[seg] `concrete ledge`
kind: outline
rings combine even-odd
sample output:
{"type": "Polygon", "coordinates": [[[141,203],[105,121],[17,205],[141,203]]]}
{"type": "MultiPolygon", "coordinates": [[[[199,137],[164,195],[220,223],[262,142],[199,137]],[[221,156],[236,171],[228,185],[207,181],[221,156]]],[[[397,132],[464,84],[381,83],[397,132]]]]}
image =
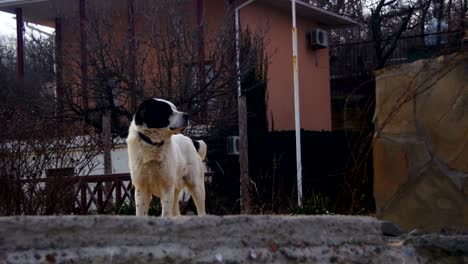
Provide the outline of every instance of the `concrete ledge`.
{"type": "Polygon", "coordinates": [[[152,217],[143,218],[118,216],[26,216],[0,218],[0,263],[169,263],[236,263],[245,262],[282,263],[303,261],[310,263],[356,262],[377,263],[418,263],[427,263],[437,260],[453,259],[461,262],[468,261],[468,249],[457,247],[452,251],[450,244],[468,245],[468,236],[447,236],[431,235],[390,237],[382,236],[382,222],[370,217],[328,216],[234,216],[181,217],[174,219],[164,219],[152,217]],[[432,252],[434,248],[440,249],[442,253],[435,255],[426,252],[432,252]],[[428,244],[431,250],[426,250],[428,244]]]}

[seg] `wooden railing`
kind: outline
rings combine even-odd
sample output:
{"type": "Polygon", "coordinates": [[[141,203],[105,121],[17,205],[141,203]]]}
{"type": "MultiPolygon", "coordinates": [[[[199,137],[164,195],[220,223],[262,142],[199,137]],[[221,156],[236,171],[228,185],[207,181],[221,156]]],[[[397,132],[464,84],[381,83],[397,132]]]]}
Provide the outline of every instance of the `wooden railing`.
{"type": "Polygon", "coordinates": [[[113,206],[119,206],[126,201],[130,204],[134,206],[134,189],[131,182],[130,173],[125,173],[123,174],[102,175],[90,176],[75,177],[79,185],[75,198],[76,205],[80,210],[80,214],[87,214],[91,208],[95,209],[98,212],[103,212],[107,208],[113,206]]]}
{"type": "MultiPolygon", "coordinates": [[[[6,179],[0,179],[0,184],[6,185],[15,182],[15,186],[20,190],[33,186],[37,190],[43,190],[39,193],[45,193],[46,206],[47,208],[43,213],[47,214],[66,213],[82,214],[95,213],[109,213],[126,205],[131,207],[135,207],[134,196],[134,190],[129,172],[121,174],[102,175],[80,176],[59,176],[36,179],[7,180],[9,182],[2,182],[6,179]],[[60,201],[61,207],[59,212],[55,211],[54,203],[55,205],[58,198],[60,201]]],[[[206,208],[208,212],[211,206],[210,195],[210,186],[212,173],[205,173],[206,202],[206,208]]]]}
{"type": "MultiPolygon", "coordinates": [[[[123,174],[102,175],[90,176],[73,177],[73,180],[78,182],[77,192],[75,195],[75,206],[80,209],[80,214],[88,214],[90,210],[98,212],[104,212],[111,208],[119,207],[124,203],[135,207],[134,196],[134,190],[129,172],[123,174]]],[[[207,211],[210,212],[210,185],[212,173],[206,173],[205,175],[206,203],[207,211]]]]}

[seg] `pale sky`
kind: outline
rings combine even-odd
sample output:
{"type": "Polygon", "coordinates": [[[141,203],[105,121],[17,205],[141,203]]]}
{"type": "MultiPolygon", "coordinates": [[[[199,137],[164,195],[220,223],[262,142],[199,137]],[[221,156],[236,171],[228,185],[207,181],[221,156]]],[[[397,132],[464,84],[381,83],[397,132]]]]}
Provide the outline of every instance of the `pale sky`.
{"type": "Polygon", "coordinates": [[[3,12],[0,11],[0,34],[5,35],[3,34],[15,36],[16,32],[16,24],[15,15],[9,13],[3,12]]]}
{"type": "MultiPolygon", "coordinates": [[[[13,14],[8,13],[0,11],[0,35],[5,35],[9,36],[16,37],[16,22],[15,15],[13,14]]],[[[54,29],[52,28],[41,26],[34,24],[30,24],[44,31],[49,33],[53,33],[54,29]]],[[[32,29],[30,29],[26,26],[25,25],[26,31],[30,31],[32,29]]]]}

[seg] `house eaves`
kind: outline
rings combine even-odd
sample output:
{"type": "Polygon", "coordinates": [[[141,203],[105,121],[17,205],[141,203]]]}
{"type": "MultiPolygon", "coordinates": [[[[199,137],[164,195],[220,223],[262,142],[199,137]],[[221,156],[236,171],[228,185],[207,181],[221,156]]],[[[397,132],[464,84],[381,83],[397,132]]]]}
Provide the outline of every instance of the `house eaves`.
{"type": "Polygon", "coordinates": [[[54,27],[55,17],[56,13],[52,7],[52,4],[47,0],[0,0],[0,11],[9,13],[14,14],[16,13],[16,9],[21,8],[23,12],[23,16],[26,21],[43,25],[45,26],[54,27]]]}
{"type": "MultiPolygon", "coordinates": [[[[298,0],[296,3],[296,11],[298,16],[313,20],[317,22],[319,26],[325,29],[332,29],[347,28],[352,27],[359,26],[359,24],[351,19],[345,17],[326,10],[298,0]]],[[[258,0],[258,2],[263,4],[268,5],[291,12],[291,0],[258,0]]]]}
{"type": "Polygon", "coordinates": [[[29,4],[39,2],[46,2],[49,0],[0,0],[0,7],[15,6],[23,4],[29,4]]]}

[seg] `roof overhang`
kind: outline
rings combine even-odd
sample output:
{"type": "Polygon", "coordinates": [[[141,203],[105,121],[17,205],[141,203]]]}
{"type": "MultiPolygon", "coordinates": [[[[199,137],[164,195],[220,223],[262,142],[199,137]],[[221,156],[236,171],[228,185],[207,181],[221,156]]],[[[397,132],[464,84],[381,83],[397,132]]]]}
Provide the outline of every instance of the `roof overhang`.
{"type": "MultiPolygon", "coordinates": [[[[21,8],[23,11],[23,16],[26,21],[46,26],[53,27],[56,15],[56,12],[49,0],[0,0],[0,11],[2,11],[14,14],[17,8],[21,8]]],[[[296,11],[298,16],[309,18],[319,23],[319,26],[326,29],[333,29],[353,27],[359,25],[357,22],[329,11],[314,6],[301,1],[296,1],[296,11]]],[[[259,2],[285,10],[291,10],[291,0],[257,0],[259,2]]]]}
{"type": "Polygon", "coordinates": [[[56,14],[55,10],[52,5],[48,0],[0,0],[0,11],[7,12],[12,14],[16,14],[16,9],[21,7],[23,16],[25,21],[34,23],[50,27],[55,27],[54,23],[56,14]]]}
{"type": "MultiPolygon", "coordinates": [[[[353,20],[323,9],[304,2],[298,0],[296,3],[296,12],[298,16],[308,18],[317,22],[319,26],[325,29],[332,29],[347,28],[352,27],[359,26],[359,24],[353,20]]],[[[282,9],[291,11],[291,0],[257,0],[259,2],[282,9]]]]}

